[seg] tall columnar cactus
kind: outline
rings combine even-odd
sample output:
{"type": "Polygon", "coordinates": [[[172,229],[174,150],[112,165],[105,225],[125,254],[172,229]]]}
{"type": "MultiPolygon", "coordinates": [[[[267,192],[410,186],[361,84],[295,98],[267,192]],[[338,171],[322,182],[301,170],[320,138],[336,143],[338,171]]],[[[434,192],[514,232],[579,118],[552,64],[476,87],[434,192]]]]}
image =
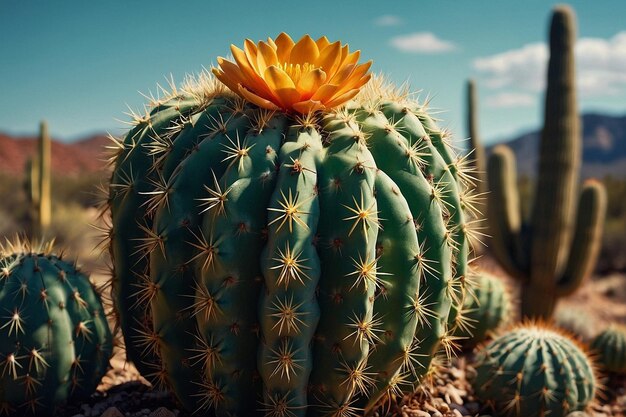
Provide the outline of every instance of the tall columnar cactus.
{"type": "Polygon", "coordinates": [[[51,142],[46,121],[42,121],[40,125],[40,129],[38,141],[37,154],[35,160],[39,165],[37,170],[32,170],[31,174],[39,175],[36,179],[32,178],[31,183],[38,186],[36,205],[37,211],[37,233],[42,237],[51,221],[51,192],[50,188],[51,184],[50,177],[51,151],[51,142]]]}
{"type": "Polygon", "coordinates": [[[24,242],[9,243],[0,249],[0,309],[4,313],[0,319],[0,354],[3,372],[0,378],[0,414],[15,415],[51,415],[54,407],[67,401],[79,400],[92,394],[108,367],[112,348],[112,338],[99,296],[86,275],[79,271],[73,263],[64,260],[51,252],[51,245],[35,248],[24,242]]]}
{"type": "Polygon", "coordinates": [[[478,353],[476,367],[476,375],[473,384],[477,397],[492,406],[498,416],[503,415],[519,417],[566,416],[571,412],[585,409],[595,397],[597,383],[593,365],[584,350],[577,345],[575,341],[568,336],[539,324],[525,323],[493,340],[478,353]]]}
{"type": "Polygon", "coordinates": [[[591,345],[592,350],[598,355],[597,361],[602,368],[608,371],[621,374],[626,374],[626,326],[613,324],[599,334],[592,340],[591,345]]]}
{"type": "Polygon", "coordinates": [[[471,154],[470,158],[472,167],[475,173],[476,181],[476,188],[481,194],[487,191],[486,167],[487,163],[484,146],[482,144],[480,137],[478,123],[478,99],[476,89],[477,89],[475,80],[471,79],[467,81],[467,129],[469,137],[469,141],[471,154]]]}
{"type": "Polygon", "coordinates": [[[463,308],[457,316],[457,320],[461,320],[462,325],[457,326],[454,334],[459,338],[459,343],[463,349],[471,349],[490,337],[501,327],[512,320],[512,311],[511,298],[505,283],[498,277],[482,271],[475,274],[473,289],[473,294],[465,298],[463,308]]]}
{"type": "Polygon", "coordinates": [[[524,316],[545,318],[551,316],[558,299],[575,291],[594,266],[597,258],[606,208],[606,194],[602,185],[595,181],[585,183],[578,204],[578,213],[576,217],[575,193],[577,188],[581,148],[580,128],[575,95],[574,62],[575,22],[573,11],[564,5],[554,10],[550,33],[550,54],[545,109],[545,120],[541,140],[538,178],[534,205],[529,223],[524,225],[519,213],[519,198],[516,187],[515,159],[511,151],[503,145],[497,147],[489,161],[488,175],[490,191],[488,199],[488,217],[494,255],[508,272],[521,281],[522,289],[521,309],[524,316]]]}
{"type": "Polygon", "coordinates": [[[284,34],[264,42],[246,41],[244,50],[232,46],[235,63],[220,58],[214,72],[223,84],[206,74],[153,105],[148,114],[136,118],[135,126],[117,146],[109,195],[112,223],[110,252],[113,260],[113,295],[130,360],[154,383],[168,385],[188,410],[210,409],[209,415],[351,415],[357,404],[370,410],[378,400],[405,383],[417,381],[426,372],[432,355],[452,347],[451,329],[464,297],[469,246],[462,202],[469,178],[447,144],[447,135],[439,129],[423,107],[403,93],[374,79],[360,91],[370,78],[367,64],[357,64],[359,54],[323,37],[315,41],[306,35],[297,44],[284,34]]]}

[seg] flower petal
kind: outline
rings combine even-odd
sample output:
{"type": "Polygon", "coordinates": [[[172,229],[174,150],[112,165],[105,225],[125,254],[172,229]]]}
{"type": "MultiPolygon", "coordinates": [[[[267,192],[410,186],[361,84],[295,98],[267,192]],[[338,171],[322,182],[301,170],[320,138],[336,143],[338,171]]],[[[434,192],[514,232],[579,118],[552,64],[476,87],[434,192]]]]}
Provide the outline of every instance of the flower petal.
{"type": "Polygon", "coordinates": [[[340,90],[335,95],[340,95],[346,92],[346,91],[358,88],[368,82],[371,76],[366,75],[370,67],[371,67],[372,61],[368,61],[368,62],[357,66],[352,72],[347,79],[340,84],[341,86],[340,90]]]}
{"type": "Polygon", "coordinates": [[[313,63],[316,62],[319,55],[319,50],[316,43],[309,35],[305,35],[296,43],[290,53],[289,62],[295,64],[313,63]]]}
{"type": "Polygon", "coordinates": [[[320,87],[313,95],[311,98],[312,100],[316,100],[324,103],[330,99],[339,89],[338,85],[329,84],[325,84],[320,87]]]}
{"type": "Polygon", "coordinates": [[[292,80],[285,71],[276,66],[269,66],[265,71],[265,78],[270,89],[272,89],[280,101],[284,108],[289,109],[293,103],[300,101],[300,94],[296,88],[292,80]]]}
{"type": "Polygon", "coordinates": [[[271,101],[265,99],[251,92],[244,87],[240,84],[236,91],[247,100],[259,106],[260,107],[272,110],[278,110],[281,108],[271,101]]]}
{"type": "Polygon", "coordinates": [[[346,65],[355,64],[357,63],[360,56],[360,50],[358,50],[348,54],[344,60],[343,59],[342,65],[346,65]]]}
{"type": "Polygon", "coordinates": [[[338,106],[348,101],[353,98],[358,94],[360,90],[358,89],[353,89],[326,103],[325,104],[327,108],[331,108],[337,106],[338,106]]]}
{"type": "Polygon", "coordinates": [[[335,85],[341,86],[344,81],[347,80],[352,73],[356,67],[354,64],[351,64],[346,66],[342,66],[338,71],[327,83],[331,83],[335,85]]]}
{"type": "Polygon", "coordinates": [[[244,52],[247,58],[250,65],[259,75],[262,74],[257,66],[257,48],[254,42],[247,38],[244,42],[244,52]]]}
{"type": "Polygon", "coordinates": [[[321,67],[325,71],[329,78],[333,76],[339,66],[341,57],[341,47],[340,42],[337,41],[329,45],[320,51],[319,57],[315,63],[315,67],[321,67]]]}
{"type": "Polygon", "coordinates": [[[326,78],[326,73],[322,69],[318,68],[314,70],[307,73],[301,77],[296,87],[301,94],[303,99],[307,99],[311,97],[318,89],[322,85],[326,78]]]}
{"type": "Polygon", "coordinates": [[[274,65],[278,65],[278,58],[275,49],[268,44],[264,42],[259,42],[258,48],[257,61],[257,67],[260,74],[264,74],[265,69],[269,66],[274,65]]]}
{"type": "Polygon", "coordinates": [[[323,36],[316,40],[317,47],[318,45],[318,50],[321,51],[330,44],[330,43],[327,37],[325,36],[323,36]]]}
{"type": "Polygon", "coordinates": [[[308,100],[294,103],[292,107],[296,111],[300,113],[305,114],[318,110],[324,109],[325,107],[321,102],[312,100],[308,100]]]}
{"type": "Polygon", "coordinates": [[[283,33],[279,34],[275,41],[277,48],[277,53],[278,59],[281,64],[288,62],[292,49],[295,44],[293,40],[292,40],[290,36],[283,32],[283,33]]]}
{"type": "Polygon", "coordinates": [[[287,73],[277,66],[273,65],[265,69],[264,75],[266,82],[267,80],[267,85],[274,91],[279,89],[290,88],[296,89],[295,85],[292,80],[287,73]]]}
{"type": "Polygon", "coordinates": [[[221,57],[218,57],[218,62],[219,68],[212,68],[211,70],[214,75],[232,91],[236,92],[238,88],[238,84],[245,82],[245,78],[241,71],[239,67],[233,63],[221,57]]]}
{"type": "Polygon", "coordinates": [[[252,68],[245,53],[240,49],[233,45],[231,45],[231,51],[236,62],[245,78],[245,83],[243,83],[248,90],[252,90],[257,94],[271,100],[276,99],[271,90],[261,75],[256,72],[256,69],[252,68]]]}

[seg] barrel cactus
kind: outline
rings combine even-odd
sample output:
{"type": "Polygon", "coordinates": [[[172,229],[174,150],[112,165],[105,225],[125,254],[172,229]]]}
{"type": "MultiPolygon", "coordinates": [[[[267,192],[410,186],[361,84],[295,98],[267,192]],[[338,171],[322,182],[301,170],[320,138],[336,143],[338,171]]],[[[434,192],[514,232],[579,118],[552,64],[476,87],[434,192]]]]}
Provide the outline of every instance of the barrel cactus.
{"type": "Polygon", "coordinates": [[[410,98],[410,94],[368,74],[370,63],[358,64],[359,53],[323,37],[315,41],[306,35],[295,44],[287,34],[256,44],[248,39],[243,50],[232,45],[233,62],[220,58],[213,74],[204,73],[152,104],[147,114],[135,117],[134,125],[122,141],[116,142],[108,200],[111,212],[110,251],[113,260],[112,291],[129,358],[150,381],[171,389],[186,409],[221,415],[353,415],[358,407],[370,409],[381,399],[425,375],[432,355],[453,349],[452,327],[465,293],[470,231],[463,217],[468,185],[472,180],[449,146],[449,135],[437,127],[424,106],[410,98]]]}
{"type": "Polygon", "coordinates": [[[473,384],[477,397],[490,404],[498,415],[526,417],[555,416],[565,416],[574,411],[584,410],[595,397],[597,384],[594,368],[586,352],[570,337],[564,333],[537,323],[526,322],[497,338],[484,347],[477,356],[476,375],[473,384]]]}
{"type": "Polygon", "coordinates": [[[54,407],[67,401],[79,400],[92,394],[108,368],[112,349],[112,338],[99,296],[86,275],[79,271],[73,263],[64,260],[51,252],[52,244],[37,247],[26,242],[16,241],[3,246],[0,250],[0,308],[3,313],[0,323],[0,349],[2,360],[2,375],[0,379],[0,414],[17,415],[51,415],[54,407]]]}
{"type": "Polygon", "coordinates": [[[622,374],[626,374],[626,327],[622,325],[613,324],[596,336],[591,343],[591,347],[598,355],[597,361],[606,371],[622,374]]]}
{"type": "Polygon", "coordinates": [[[475,274],[472,295],[465,298],[464,306],[457,316],[457,320],[462,324],[456,327],[455,335],[459,338],[459,343],[463,349],[471,349],[493,335],[498,329],[511,320],[513,312],[511,298],[505,283],[500,278],[482,271],[475,274]]]}

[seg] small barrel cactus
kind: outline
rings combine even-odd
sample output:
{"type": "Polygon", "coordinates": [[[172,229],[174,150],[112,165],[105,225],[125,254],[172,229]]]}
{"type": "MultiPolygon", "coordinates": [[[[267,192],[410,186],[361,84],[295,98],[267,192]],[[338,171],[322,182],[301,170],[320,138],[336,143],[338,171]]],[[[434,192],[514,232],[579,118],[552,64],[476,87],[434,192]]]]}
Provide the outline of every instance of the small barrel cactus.
{"type": "Polygon", "coordinates": [[[19,415],[50,415],[57,405],[89,396],[93,393],[102,377],[107,371],[112,350],[112,338],[99,296],[86,275],[79,271],[73,263],[64,261],[61,257],[51,253],[51,244],[36,248],[27,243],[18,241],[0,248],[0,309],[2,313],[0,320],[0,353],[2,372],[0,379],[0,414],[19,415]]]}
{"type": "Polygon", "coordinates": [[[621,325],[613,324],[596,336],[591,343],[591,347],[598,355],[597,361],[602,368],[610,372],[622,374],[626,374],[626,327],[621,325]]]}
{"type": "Polygon", "coordinates": [[[129,358],[150,381],[169,386],[188,411],[208,409],[216,415],[353,415],[356,406],[371,409],[376,402],[405,384],[417,382],[426,372],[433,354],[452,349],[452,328],[465,293],[470,231],[463,216],[470,178],[448,144],[448,135],[437,127],[424,106],[411,99],[408,93],[385,85],[380,79],[370,81],[369,64],[358,64],[359,53],[323,37],[315,41],[306,35],[296,43],[284,33],[272,41],[255,43],[247,39],[244,50],[231,47],[235,63],[220,58],[213,76],[206,74],[154,104],[148,114],[136,117],[135,126],[117,146],[108,200],[112,216],[110,247],[114,267],[112,291],[129,358]]]}
{"type": "Polygon", "coordinates": [[[490,404],[498,415],[526,417],[535,417],[546,416],[563,417],[571,412],[584,410],[595,397],[597,383],[593,365],[585,351],[571,338],[564,333],[538,323],[526,322],[497,338],[484,347],[477,356],[476,375],[473,384],[477,397],[490,404]]]}
{"type": "Polygon", "coordinates": [[[473,286],[473,294],[466,297],[463,307],[457,316],[460,325],[456,326],[455,336],[459,338],[459,343],[463,349],[471,349],[491,336],[503,325],[510,320],[513,313],[510,296],[505,283],[498,277],[482,271],[475,274],[473,286]]]}

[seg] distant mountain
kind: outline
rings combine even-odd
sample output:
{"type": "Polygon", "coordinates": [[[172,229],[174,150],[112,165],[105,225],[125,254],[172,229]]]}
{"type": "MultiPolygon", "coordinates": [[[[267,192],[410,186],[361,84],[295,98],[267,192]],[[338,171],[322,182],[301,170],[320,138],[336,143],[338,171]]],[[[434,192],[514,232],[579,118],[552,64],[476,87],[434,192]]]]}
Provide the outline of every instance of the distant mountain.
{"type": "MultiPolygon", "coordinates": [[[[51,154],[51,168],[54,175],[61,176],[67,176],[98,172],[105,169],[104,154],[105,146],[110,142],[106,135],[94,135],[73,143],[64,143],[53,139],[51,154]]],[[[5,174],[21,176],[24,172],[26,161],[35,154],[37,141],[35,137],[14,137],[0,133],[0,173],[5,174]]]]}
{"type": "MultiPolygon", "coordinates": [[[[609,175],[620,177],[626,177],[626,116],[610,116],[590,113],[582,116],[583,134],[583,162],[581,170],[582,178],[594,177],[599,178],[609,175]]],[[[512,140],[505,142],[516,153],[519,175],[535,176],[537,169],[538,149],[541,131],[534,131],[522,135],[512,140]]]]}
{"type": "MultiPolygon", "coordinates": [[[[597,114],[586,114],[582,116],[583,130],[583,154],[582,178],[601,177],[609,174],[620,177],[626,177],[626,115],[620,117],[597,114]]],[[[97,172],[105,169],[105,147],[110,142],[105,135],[94,135],[72,143],[66,143],[54,140],[52,146],[52,170],[55,175],[76,175],[97,172]]],[[[35,153],[36,137],[15,137],[0,133],[0,173],[16,175],[22,175],[26,160],[35,153]]],[[[522,135],[505,143],[512,148],[517,157],[518,171],[521,175],[533,176],[536,174],[537,154],[540,132],[534,131],[522,135]]]]}

